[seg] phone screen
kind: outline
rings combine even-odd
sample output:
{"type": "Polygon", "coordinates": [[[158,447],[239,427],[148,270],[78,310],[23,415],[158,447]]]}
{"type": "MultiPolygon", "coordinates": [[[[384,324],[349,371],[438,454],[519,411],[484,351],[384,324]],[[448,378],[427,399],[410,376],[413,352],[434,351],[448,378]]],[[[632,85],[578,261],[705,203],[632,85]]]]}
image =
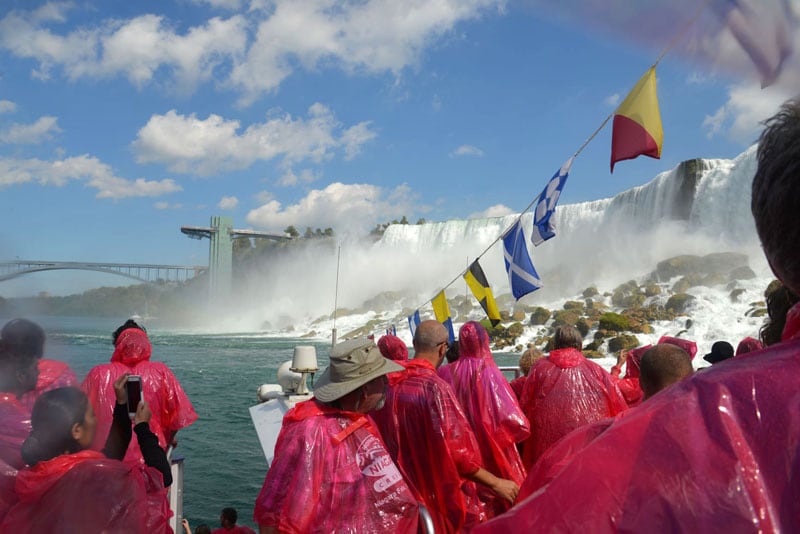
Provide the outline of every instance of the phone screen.
{"type": "Polygon", "coordinates": [[[141,382],[139,377],[130,376],[126,384],[127,396],[127,402],[128,412],[131,417],[135,415],[138,405],[141,400],[141,382]]]}

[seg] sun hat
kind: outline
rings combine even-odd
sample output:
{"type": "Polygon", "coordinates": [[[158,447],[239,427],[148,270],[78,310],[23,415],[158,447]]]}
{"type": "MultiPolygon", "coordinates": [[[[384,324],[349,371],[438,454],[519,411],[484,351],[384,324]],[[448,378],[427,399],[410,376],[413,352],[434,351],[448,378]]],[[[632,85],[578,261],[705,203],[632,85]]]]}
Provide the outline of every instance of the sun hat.
{"type": "Polygon", "coordinates": [[[372,339],[365,338],[357,338],[339,343],[331,349],[329,365],[316,382],[314,389],[314,394],[317,399],[323,402],[331,402],[344,396],[372,380],[386,374],[403,370],[403,367],[383,357],[372,339]]]}
{"type": "Polygon", "coordinates": [[[715,364],[730,358],[734,357],[734,349],[732,345],[725,341],[717,341],[712,346],[711,352],[705,355],[703,358],[710,363],[715,364]]]}

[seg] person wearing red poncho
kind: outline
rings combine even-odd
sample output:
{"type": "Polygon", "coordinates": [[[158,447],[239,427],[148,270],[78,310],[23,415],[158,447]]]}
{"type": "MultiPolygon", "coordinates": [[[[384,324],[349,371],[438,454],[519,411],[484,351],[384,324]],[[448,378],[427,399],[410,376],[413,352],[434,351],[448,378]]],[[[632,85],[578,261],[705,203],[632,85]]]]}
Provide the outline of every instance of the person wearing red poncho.
{"type": "MultiPolygon", "coordinates": [[[[634,408],[619,413],[614,417],[580,427],[557,442],[542,455],[530,471],[520,490],[518,499],[523,500],[554,478],[563,467],[568,464],[577,453],[618,421],[637,412],[634,408]]],[[[659,392],[691,375],[694,371],[689,354],[674,344],[664,343],[650,347],[638,356],[642,392],[642,398],[646,401],[659,392]]]]}
{"type": "MultiPolygon", "coordinates": [[[[197,414],[179,382],[172,372],[164,363],[151,361],[152,347],[145,331],[132,320],[128,320],[114,335],[115,348],[110,363],[96,366],[90,370],[80,387],[88,395],[97,416],[98,431],[91,446],[92,450],[100,450],[111,426],[115,400],[113,382],[125,373],[141,376],[141,385],[142,397],[149,405],[153,415],[149,425],[163,449],[174,443],[176,433],[181,429],[193,423],[197,418],[197,414]]],[[[125,461],[143,463],[142,456],[135,444],[131,444],[125,457],[125,461]]]]}
{"type": "Polygon", "coordinates": [[[39,372],[38,378],[35,388],[22,395],[20,400],[30,411],[39,395],[47,391],[62,387],[79,385],[74,371],[66,363],[56,360],[43,358],[45,339],[45,333],[41,326],[34,322],[23,318],[12,320],[5,324],[0,334],[0,338],[12,345],[19,351],[31,352],[38,361],[37,365],[39,372]]]}
{"type": "Polygon", "coordinates": [[[388,453],[377,430],[366,414],[384,403],[387,380],[385,374],[402,370],[401,366],[383,357],[373,341],[365,337],[336,344],[331,350],[330,364],[317,381],[313,399],[298,404],[286,413],[276,444],[275,455],[255,504],[254,520],[259,526],[261,534],[277,532],[284,533],[375,532],[417,533],[419,508],[417,500],[404,480],[388,453]]]}
{"type": "Polygon", "coordinates": [[[18,351],[4,340],[0,340],[0,521],[17,500],[14,488],[17,471],[26,465],[20,452],[23,443],[31,431],[30,411],[19,399],[33,389],[37,381],[37,360],[31,352],[18,351]]]}
{"type": "MultiPolygon", "coordinates": [[[[483,468],[497,477],[514,481],[518,486],[525,480],[525,471],[516,445],[530,436],[530,426],[520,407],[508,381],[495,363],[490,350],[488,334],[480,323],[471,321],[464,324],[459,331],[459,359],[449,365],[451,371],[448,379],[474,433],[480,449],[483,468]]],[[[492,517],[507,510],[512,504],[498,497],[492,492],[479,487],[479,497],[485,503],[488,516],[492,517]]]]}
{"type": "Polygon", "coordinates": [[[531,425],[531,436],[523,443],[523,462],[526,469],[530,469],[536,461],[551,445],[570,432],[583,425],[613,416],[627,408],[627,404],[608,372],[597,364],[585,358],[581,352],[582,337],[575,327],[568,326],[558,326],[553,337],[554,348],[547,358],[540,359],[532,368],[526,381],[520,404],[531,425]]]}
{"type": "Polygon", "coordinates": [[[519,488],[515,482],[497,477],[483,468],[477,441],[451,387],[436,374],[436,369],[444,359],[448,348],[449,333],[441,323],[430,320],[421,322],[416,331],[413,343],[416,355],[407,364],[399,380],[388,389],[382,415],[375,418],[387,448],[407,482],[418,495],[430,514],[437,533],[460,532],[484,520],[486,516],[484,508],[477,495],[476,483],[484,485],[501,498],[513,503],[519,488]]]}
{"type": "MultiPolygon", "coordinates": [[[[543,532],[573,531],[612,532],[800,532],[800,386],[800,304],[788,312],[781,343],[696,373],[655,396],[617,422],[583,449],[546,485],[501,516],[475,530],[479,533],[532,529],[543,532]]],[[[788,101],[777,115],[768,120],[758,146],[758,164],[752,187],[751,207],[764,253],[775,275],[794,293],[800,292],[800,220],[797,216],[800,192],[800,101],[788,101]]]]}
{"type": "Polygon", "coordinates": [[[121,532],[136,534],[165,534],[173,532],[168,524],[169,508],[163,505],[164,486],[171,484],[169,464],[147,424],[150,414],[145,402],[140,402],[134,421],[134,429],[148,465],[129,466],[119,460],[124,454],[132,435],[125,397],[126,374],[114,384],[116,393],[115,424],[102,453],[87,449],[96,432],[96,421],[91,405],[83,391],[73,387],[60,388],[46,392],[37,400],[31,417],[32,429],[22,446],[21,456],[31,467],[18,471],[15,488],[19,501],[9,510],[0,526],[0,532],[56,532],[90,534],[121,532]]]}
{"type": "Polygon", "coordinates": [[[628,351],[622,350],[618,357],[616,365],[612,366],[610,373],[613,379],[623,396],[628,406],[631,407],[639,405],[642,401],[644,396],[639,380],[640,370],[640,364],[642,355],[653,346],[648,344],[628,351]],[[620,378],[622,364],[626,364],[626,373],[624,377],[620,378]]]}

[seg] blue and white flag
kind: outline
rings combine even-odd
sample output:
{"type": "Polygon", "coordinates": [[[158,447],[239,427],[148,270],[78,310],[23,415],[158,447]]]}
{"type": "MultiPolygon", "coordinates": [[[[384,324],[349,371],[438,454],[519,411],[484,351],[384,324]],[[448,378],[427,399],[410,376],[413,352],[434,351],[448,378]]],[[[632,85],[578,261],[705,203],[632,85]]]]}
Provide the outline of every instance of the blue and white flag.
{"type": "Polygon", "coordinates": [[[532,243],[536,246],[549,239],[555,236],[555,225],[552,219],[558,200],[566,182],[573,158],[569,158],[555,174],[548,183],[540,195],[534,211],[533,222],[533,228],[531,236],[532,243]]]}
{"type": "Polygon", "coordinates": [[[385,334],[387,335],[391,335],[396,336],[396,328],[394,324],[391,325],[391,326],[385,329],[385,334]]]}
{"type": "Polygon", "coordinates": [[[535,269],[530,258],[525,241],[524,232],[519,220],[503,235],[504,260],[512,293],[517,300],[523,296],[540,288],[542,284],[538,274],[535,269]]]}
{"type": "Polygon", "coordinates": [[[418,309],[412,315],[408,316],[409,327],[413,339],[417,328],[421,321],[418,309]]]}

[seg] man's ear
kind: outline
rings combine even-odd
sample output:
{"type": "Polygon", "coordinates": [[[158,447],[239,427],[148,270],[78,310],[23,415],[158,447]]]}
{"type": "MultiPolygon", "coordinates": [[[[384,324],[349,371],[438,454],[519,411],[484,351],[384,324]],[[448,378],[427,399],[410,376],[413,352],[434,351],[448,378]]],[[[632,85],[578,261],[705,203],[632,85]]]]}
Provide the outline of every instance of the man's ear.
{"type": "Polygon", "coordinates": [[[84,431],[83,427],[81,423],[74,423],[72,426],[71,430],[71,434],[74,440],[78,441],[82,436],[84,431]]]}

